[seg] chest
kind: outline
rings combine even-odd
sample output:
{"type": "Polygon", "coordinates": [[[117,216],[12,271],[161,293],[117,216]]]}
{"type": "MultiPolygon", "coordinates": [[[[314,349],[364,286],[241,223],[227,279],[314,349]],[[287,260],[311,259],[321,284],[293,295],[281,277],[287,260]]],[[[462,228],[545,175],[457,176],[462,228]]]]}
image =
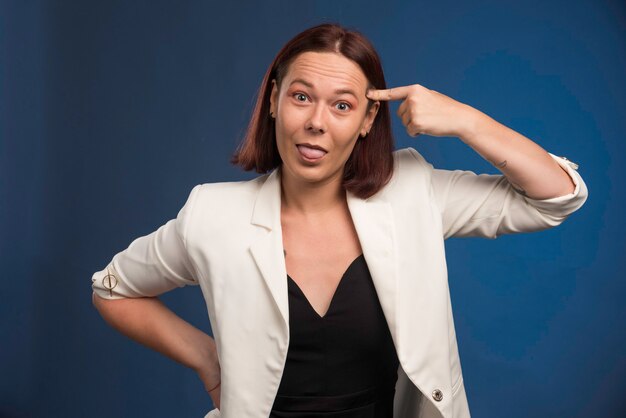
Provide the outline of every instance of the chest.
{"type": "Polygon", "coordinates": [[[282,238],[285,256],[285,263],[287,274],[298,286],[314,310],[322,317],[326,314],[338,287],[347,270],[362,253],[360,242],[348,210],[335,212],[322,218],[305,220],[297,217],[281,216],[282,238]]]}

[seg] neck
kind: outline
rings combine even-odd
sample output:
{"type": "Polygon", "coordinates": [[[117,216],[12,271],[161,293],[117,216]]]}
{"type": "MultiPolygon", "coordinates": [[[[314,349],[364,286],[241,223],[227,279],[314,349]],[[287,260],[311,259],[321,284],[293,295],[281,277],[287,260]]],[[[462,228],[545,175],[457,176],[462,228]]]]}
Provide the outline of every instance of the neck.
{"type": "Polygon", "coordinates": [[[338,207],[346,204],[346,195],[345,191],[341,185],[342,177],[339,175],[331,178],[324,182],[314,183],[301,182],[286,174],[281,165],[280,169],[281,187],[281,206],[283,211],[305,215],[321,215],[338,207]]]}

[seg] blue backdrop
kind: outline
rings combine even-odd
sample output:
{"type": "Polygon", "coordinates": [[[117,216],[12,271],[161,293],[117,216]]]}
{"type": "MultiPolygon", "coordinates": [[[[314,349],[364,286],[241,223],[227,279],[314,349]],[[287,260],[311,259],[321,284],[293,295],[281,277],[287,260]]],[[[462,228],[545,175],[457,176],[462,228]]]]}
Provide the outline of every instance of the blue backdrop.
{"type": "MultiPolygon", "coordinates": [[[[278,1],[250,2],[82,1],[1,1],[0,5],[0,260],[0,417],[202,417],[213,405],[194,372],[121,336],[105,324],[91,303],[91,276],[135,238],[151,232],[176,215],[194,184],[255,178],[227,162],[242,135],[262,76],[279,48],[296,33],[315,24],[332,20],[357,29],[370,38],[381,54],[389,87],[418,83],[469,104],[539,143],[548,151],[576,162],[590,192],[588,202],[561,225],[548,231],[487,239],[451,239],[446,242],[451,294],[469,405],[475,417],[626,417],[626,383],[625,224],[623,215],[626,114],[626,7],[622,1],[459,1],[278,1]]],[[[457,138],[409,137],[395,114],[397,102],[392,104],[397,147],[413,146],[437,167],[500,173],[457,138]]],[[[200,289],[194,286],[165,294],[161,299],[185,320],[211,333],[200,289]]]]}

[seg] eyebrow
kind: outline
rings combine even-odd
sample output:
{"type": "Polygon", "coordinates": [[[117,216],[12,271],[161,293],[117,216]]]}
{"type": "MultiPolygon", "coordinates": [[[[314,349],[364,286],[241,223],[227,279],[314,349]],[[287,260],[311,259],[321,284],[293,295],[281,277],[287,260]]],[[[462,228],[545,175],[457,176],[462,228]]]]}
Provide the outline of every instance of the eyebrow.
{"type": "MultiPolygon", "coordinates": [[[[358,97],[354,91],[350,89],[338,89],[333,92],[338,95],[343,94],[348,94],[352,95],[356,98],[358,99],[358,97]]],[[[310,88],[314,88],[313,84],[303,79],[299,78],[298,79],[294,79],[290,84],[290,86],[297,82],[301,83],[310,88]]]]}

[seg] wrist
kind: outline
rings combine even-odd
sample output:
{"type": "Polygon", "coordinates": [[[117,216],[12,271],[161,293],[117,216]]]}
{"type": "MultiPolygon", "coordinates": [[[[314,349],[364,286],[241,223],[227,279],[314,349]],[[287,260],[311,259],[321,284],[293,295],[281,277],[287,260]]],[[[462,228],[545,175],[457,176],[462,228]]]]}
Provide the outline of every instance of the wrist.
{"type": "Polygon", "coordinates": [[[201,343],[199,344],[195,361],[191,366],[191,369],[199,373],[215,373],[216,369],[219,374],[219,363],[215,341],[209,336],[205,334],[205,338],[203,338],[201,343]]]}
{"type": "Polygon", "coordinates": [[[216,389],[221,385],[221,381],[211,389],[208,389],[207,392],[211,392],[216,389]]]}
{"type": "Polygon", "coordinates": [[[457,135],[461,141],[469,145],[480,133],[482,128],[490,117],[479,110],[465,104],[464,110],[461,117],[461,126],[457,135]]]}

